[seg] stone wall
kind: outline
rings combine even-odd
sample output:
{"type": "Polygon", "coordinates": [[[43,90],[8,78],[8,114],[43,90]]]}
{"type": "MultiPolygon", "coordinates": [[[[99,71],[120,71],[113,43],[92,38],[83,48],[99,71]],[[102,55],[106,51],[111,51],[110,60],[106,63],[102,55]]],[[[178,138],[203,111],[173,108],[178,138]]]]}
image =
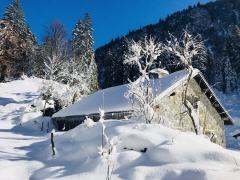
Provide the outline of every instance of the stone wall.
{"type": "MultiPolygon", "coordinates": [[[[196,104],[192,104],[195,108],[195,112],[199,115],[201,129],[203,134],[207,135],[211,140],[213,142],[223,146],[225,145],[224,127],[224,123],[220,116],[207,97],[193,78],[190,82],[188,92],[188,98],[192,100],[196,104]]],[[[190,117],[186,111],[186,109],[183,103],[183,94],[186,86],[182,86],[175,89],[167,96],[166,96],[159,101],[155,107],[156,115],[156,120],[155,118],[156,123],[160,123],[172,128],[178,129],[184,131],[191,131],[195,133],[193,123],[190,117]]]]}

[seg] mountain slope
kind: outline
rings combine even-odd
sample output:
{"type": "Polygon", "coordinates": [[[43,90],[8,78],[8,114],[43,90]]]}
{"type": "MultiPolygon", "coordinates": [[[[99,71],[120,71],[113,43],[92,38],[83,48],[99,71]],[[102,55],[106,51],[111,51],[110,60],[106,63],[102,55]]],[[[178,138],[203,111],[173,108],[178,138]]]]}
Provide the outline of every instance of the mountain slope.
{"type": "MultiPolygon", "coordinates": [[[[127,51],[126,45],[126,41],[133,39],[138,41],[146,36],[151,36],[155,37],[160,41],[164,42],[168,36],[169,32],[179,37],[184,29],[186,29],[193,34],[200,34],[203,40],[205,40],[205,44],[208,50],[206,69],[204,73],[210,83],[213,85],[217,83],[216,88],[223,91],[227,91],[228,85],[232,91],[240,87],[240,82],[237,78],[240,73],[240,66],[238,62],[238,56],[240,49],[236,44],[240,44],[240,35],[234,26],[240,24],[239,13],[240,15],[240,1],[236,0],[220,0],[213,2],[211,2],[205,5],[198,5],[179,12],[177,12],[168,17],[164,20],[160,20],[157,24],[147,26],[135,31],[131,32],[125,36],[114,40],[104,46],[97,49],[95,54],[98,66],[100,87],[104,88],[126,83],[128,78],[133,79],[137,74],[137,70],[133,67],[130,68],[123,64],[124,55],[127,51]],[[226,73],[226,62],[230,61],[229,67],[233,72],[232,74],[226,73]],[[234,83],[239,85],[237,86],[233,86],[234,83]]],[[[168,62],[161,63],[170,71],[175,71],[176,67],[168,65],[168,62]]],[[[197,63],[194,67],[198,67],[197,63]]]]}

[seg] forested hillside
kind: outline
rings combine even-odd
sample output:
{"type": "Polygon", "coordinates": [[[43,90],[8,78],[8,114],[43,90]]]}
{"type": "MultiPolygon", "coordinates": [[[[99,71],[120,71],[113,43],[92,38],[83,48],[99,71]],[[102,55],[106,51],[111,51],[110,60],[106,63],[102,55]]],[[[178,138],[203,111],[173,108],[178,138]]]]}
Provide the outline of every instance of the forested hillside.
{"type": "MultiPolygon", "coordinates": [[[[193,35],[200,34],[201,39],[205,41],[205,45],[208,49],[207,58],[207,63],[202,67],[196,62],[195,67],[200,68],[210,83],[216,88],[224,92],[229,92],[238,90],[240,86],[240,80],[237,78],[240,74],[240,32],[239,28],[240,0],[219,0],[205,5],[199,4],[195,6],[168,16],[165,20],[159,20],[157,24],[152,24],[134,31],[130,32],[125,36],[114,40],[104,46],[97,49],[95,53],[96,59],[98,66],[99,80],[101,88],[109,87],[125,83],[130,79],[135,79],[133,78],[139,74],[135,67],[130,68],[123,64],[124,59],[124,55],[127,51],[127,42],[133,39],[137,41],[149,36],[155,37],[158,41],[165,42],[168,38],[170,33],[178,37],[180,36],[185,29],[193,35]]],[[[159,57],[159,67],[161,65],[171,72],[181,68],[171,63],[171,57],[159,57]]]]}

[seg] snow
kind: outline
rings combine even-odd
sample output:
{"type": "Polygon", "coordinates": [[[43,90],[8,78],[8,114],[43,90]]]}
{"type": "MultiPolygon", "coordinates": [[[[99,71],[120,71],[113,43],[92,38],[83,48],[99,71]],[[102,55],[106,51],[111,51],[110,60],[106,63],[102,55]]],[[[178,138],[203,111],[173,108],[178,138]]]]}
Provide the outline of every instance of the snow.
{"type": "Polygon", "coordinates": [[[28,78],[24,80],[18,80],[7,83],[0,83],[0,106],[1,122],[5,121],[7,123],[11,123],[8,125],[13,125],[11,124],[18,125],[25,125],[29,124],[31,126],[27,126],[31,128],[32,128],[31,122],[28,122],[30,119],[32,122],[38,118],[41,118],[41,113],[38,111],[32,111],[30,107],[30,106],[35,99],[39,97],[39,90],[43,81],[41,80],[43,79],[33,78],[28,78]]]}
{"type": "MultiPolygon", "coordinates": [[[[98,91],[84,98],[72,105],[54,114],[53,117],[61,117],[79,115],[87,115],[91,114],[98,113],[99,108],[103,109],[105,112],[128,111],[133,110],[133,106],[125,96],[128,89],[128,84],[113,87],[98,91]]],[[[183,70],[161,77],[163,78],[153,80],[151,81],[153,89],[153,94],[160,98],[166,95],[170,91],[175,88],[181,83],[185,81],[187,77],[187,71],[183,70]]],[[[194,74],[196,75],[199,71],[195,69],[194,74]]]]}
{"type": "MultiPolygon", "coordinates": [[[[30,104],[34,104],[39,95],[39,88],[43,85],[43,80],[35,78],[25,78],[27,79],[0,84],[0,141],[0,178],[5,180],[32,179],[36,180],[49,179],[93,179],[106,180],[108,166],[112,175],[112,180],[121,180],[125,179],[134,180],[154,179],[175,180],[212,180],[216,179],[221,180],[229,179],[234,180],[238,180],[240,176],[240,152],[236,150],[232,150],[226,149],[218,145],[211,143],[208,137],[188,132],[182,132],[165,127],[159,124],[148,124],[140,123],[139,119],[133,120],[104,120],[96,123],[88,118],[85,123],[68,132],[54,132],[54,137],[56,156],[52,156],[50,141],[50,135],[39,131],[40,125],[38,123],[44,120],[38,108],[32,109],[30,104]],[[104,125],[105,146],[101,148],[102,144],[102,133],[104,125]]],[[[229,109],[233,109],[230,112],[236,122],[239,122],[239,94],[225,95],[219,94],[223,103],[229,109]]],[[[229,143],[227,138],[228,146],[234,144],[229,143]]],[[[101,113],[105,112],[101,109],[101,113]]]]}
{"type": "Polygon", "coordinates": [[[227,126],[225,127],[226,137],[226,142],[227,142],[226,146],[229,148],[238,149],[239,151],[240,147],[240,140],[239,142],[240,137],[238,137],[238,139],[233,138],[233,135],[240,133],[240,94],[239,92],[228,94],[227,95],[220,92],[216,91],[218,96],[220,97],[220,100],[222,103],[226,108],[233,119],[234,123],[234,126],[227,126]]]}
{"type": "MultiPolygon", "coordinates": [[[[38,121],[43,120],[40,113],[36,112],[30,111],[29,107],[33,99],[37,98],[39,94],[38,91],[42,83],[42,79],[32,78],[28,78],[24,80],[18,80],[7,83],[0,83],[0,150],[0,175],[1,179],[6,180],[16,180],[20,178],[23,179],[29,179],[33,172],[40,168],[44,166],[42,163],[34,159],[28,155],[29,149],[33,143],[44,141],[47,137],[44,136],[44,134],[38,131],[34,130],[38,128],[38,121]]],[[[35,149],[36,153],[41,149],[35,149]]]]}
{"type": "MultiPolygon", "coordinates": [[[[193,133],[186,133],[170,129],[158,124],[143,124],[138,121],[128,120],[123,120],[119,121],[113,120],[104,121],[105,129],[105,133],[109,140],[115,140],[114,146],[115,150],[110,154],[111,158],[110,169],[113,169],[112,176],[112,180],[125,179],[139,180],[144,179],[177,179],[181,180],[192,179],[228,179],[237,180],[240,176],[240,153],[228,150],[211,142],[206,136],[196,135],[193,133]],[[143,152],[146,147],[146,152],[143,152]]],[[[109,162],[100,154],[98,150],[101,145],[102,133],[102,126],[100,121],[89,128],[85,123],[72,130],[65,133],[60,133],[55,135],[56,155],[53,159],[49,160],[49,164],[47,173],[45,168],[39,171],[34,178],[38,180],[43,173],[45,178],[54,179],[105,179],[109,162]],[[62,169],[63,171],[56,176],[55,166],[63,165],[62,169]]],[[[42,153],[47,155],[48,148],[42,153]]]]}

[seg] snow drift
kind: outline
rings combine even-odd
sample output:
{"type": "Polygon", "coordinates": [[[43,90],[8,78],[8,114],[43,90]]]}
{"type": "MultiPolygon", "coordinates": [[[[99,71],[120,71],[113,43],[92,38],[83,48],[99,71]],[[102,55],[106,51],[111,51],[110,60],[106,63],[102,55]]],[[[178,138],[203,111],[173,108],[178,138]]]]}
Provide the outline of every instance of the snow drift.
{"type": "MultiPolygon", "coordinates": [[[[71,175],[67,176],[71,179],[106,179],[107,170],[108,164],[112,170],[112,179],[131,179],[135,180],[148,179],[179,179],[183,180],[192,179],[235,179],[239,179],[240,175],[240,154],[223,148],[215,144],[211,143],[207,137],[194,135],[193,133],[186,133],[164,127],[158,124],[144,124],[131,120],[111,121],[103,121],[106,127],[105,132],[109,140],[114,140],[113,151],[109,154],[107,159],[99,153],[99,149],[102,143],[102,129],[101,122],[95,123],[90,125],[85,123],[70,131],[56,136],[55,141],[57,154],[54,161],[60,164],[69,164],[73,165],[67,168],[71,175]]],[[[64,177],[64,173],[60,176],[55,176],[55,178],[64,177]]],[[[46,176],[52,178],[51,172],[46,176]]]]}

